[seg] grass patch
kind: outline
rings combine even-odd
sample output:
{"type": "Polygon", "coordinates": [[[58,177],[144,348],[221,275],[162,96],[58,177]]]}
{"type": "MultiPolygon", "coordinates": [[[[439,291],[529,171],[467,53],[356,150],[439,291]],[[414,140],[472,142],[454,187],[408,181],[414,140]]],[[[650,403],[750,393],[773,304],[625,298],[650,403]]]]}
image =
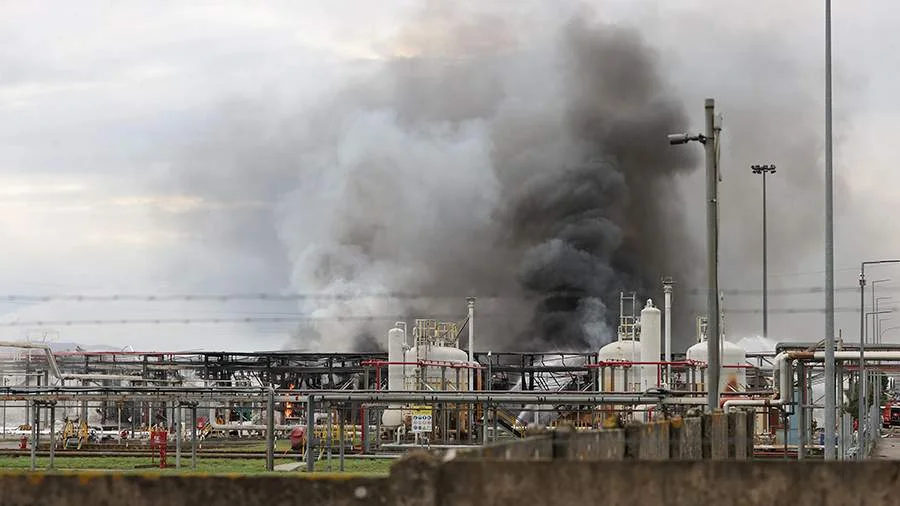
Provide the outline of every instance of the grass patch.
{"type": "MultiPolygon", "coordinates": [[[[175,474],[193,472],[215,474],[256,474],[265,473],[265,459],[208,459],[198,458],[196,470],[190,470],[190,458],[182,458],[182,470],[178,471],[173,467],[159,469],[157,460],[156,467],[148,468],[137,467],[151,463],[150,457],[71,457],[59,456],[54,459],[55,471],[70,471],[91,470],[95,471],[175,474]]],[[[387,473],[394,460],[388,459],[345,459],[345,472],[351,474],[382,475],[387,473]]],[[[0,470],[30,470],[30,456],[5,456],[0,458],[0,470]]],[[[316,462],[315,472],[339,472],[339,461],[335,456],[330,467],[325,459],[316,462]]],[[[36,458],[36,470],[46,470],[49,464],[49,457],[36,458]]],[[[296,462],[295,459],[276,458],[275,465],[296,462]]],[[[166,458],[169,466],[174,466],[176,460],[173,455],[166,458]]]]}

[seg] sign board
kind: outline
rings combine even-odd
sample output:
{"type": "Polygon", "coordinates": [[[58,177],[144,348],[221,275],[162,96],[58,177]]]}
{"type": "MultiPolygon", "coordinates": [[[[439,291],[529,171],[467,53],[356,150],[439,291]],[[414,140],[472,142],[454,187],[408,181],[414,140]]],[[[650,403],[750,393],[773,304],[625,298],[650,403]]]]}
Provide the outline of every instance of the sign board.
{"type": "Polygon", "coordinates": [[[432,423],[433,418],[432,414],[432,410],[430,406],[412,406],[412,414],[411,433],[431,433],[433,428],[432,423]]]}

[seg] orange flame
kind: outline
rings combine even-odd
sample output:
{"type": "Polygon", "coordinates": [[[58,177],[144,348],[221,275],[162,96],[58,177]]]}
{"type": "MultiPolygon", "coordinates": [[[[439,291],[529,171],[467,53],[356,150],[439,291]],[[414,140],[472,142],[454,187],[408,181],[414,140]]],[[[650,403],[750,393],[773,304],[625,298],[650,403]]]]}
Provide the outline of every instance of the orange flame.
{"type": "MultiPolygon", "coordinates": [[[[293,403],[289,402],[285,402],[284,414],[286,418],[288,418],[292,417],[293,413],[293,403]]],[[[292,390],[296,387],[293,383],[289,385],[289,390],[292,390]]]]}

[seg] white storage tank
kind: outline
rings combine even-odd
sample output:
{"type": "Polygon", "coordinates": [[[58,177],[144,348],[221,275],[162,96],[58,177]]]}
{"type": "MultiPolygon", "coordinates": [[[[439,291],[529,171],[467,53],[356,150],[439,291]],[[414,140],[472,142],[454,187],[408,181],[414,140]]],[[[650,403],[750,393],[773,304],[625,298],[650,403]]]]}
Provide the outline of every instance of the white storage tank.
{"type": "Polygon", "coordinates": [[[468,380],[469,376],[467,368],[459,367],[468,364],[468,353],[456,347],[426,344],[420,347],[415,345],[406,352],[407,362],[424,362],[425,364],[419,367],[413,366],[406,368],[405,380],[406,390],[457,390],[462,391],[469,390],[468,380]]]}
{"type": "MultiPolygon", "coordinates": [[[[635,367],[607,366],[609,367],[601,367],[600,372],[601,391],[609,392],[640,391],[641,387],[641,374],[639,369],[635,367]]],[[[623,336],[620,332],[619,340],[603,346],[598,353],[598,362],[631,362],[640,361],[641,355],[640,342],[630,337],[623,336]]]]}
{"type": "MultiPolygon", "coordinates": [[[[746,351],[741,347],[724,339],[722,340],[721,355],[720,384],[719,391],[723,393],[727,392],[744,391],[746,383],[746,351]]],[[[700,341],[687,350],[686,357],[689,361],[708,363],[708,344],[704,335],[700,341]]],[[[698,389],[705,390],[706,380],[706,367],[700,371],[698,389]]]]}
{"type": "MultiPolygon", "coordinates": [[[[640,336],[641,362],[659,362],[661,358],[661,313],[659,309],[654,306],[652,300],[648,299],[644,308],[642,309],[640,319],[640,336]]],[[[643,390],[658,387],[659,371],[659,365],[645,365],[641,367],[642,373],[642,384],[643,390]]]]}
{"type": "MultiPolygon", "coordinates": [[[[399,321],[388,333],[388,359],[387,374],[388,384],[387,389],[390,391],[402,391],[405,386],[405,371],[406,367],[402,364],[405,360],[406,332],[405,327],[405,323],[399,321]]],[[[399,406],[392,405],[383,412],[382,420],[382,424],[387,427],[394,427],[399,426],[402,422],[402,412],[399,406]]]]}

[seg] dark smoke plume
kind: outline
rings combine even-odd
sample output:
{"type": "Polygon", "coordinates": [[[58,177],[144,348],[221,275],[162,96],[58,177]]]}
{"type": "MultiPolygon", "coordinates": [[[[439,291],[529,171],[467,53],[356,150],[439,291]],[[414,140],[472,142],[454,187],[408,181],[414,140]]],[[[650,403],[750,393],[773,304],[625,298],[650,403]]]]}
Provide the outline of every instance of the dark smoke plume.
{"type": "MultiPolygon", "coordinates": [[[[252,185],[236,177],[223,182],[214,171],[193,173],[194,190],[222,193],[241,185],[256,191],[255,198],[278,202],[274,214],[251,230],[261,245],[276,239],[284,249],[273,256],[290,266],[290,290],[360,296],[375,292],[401,292],[422,295],[412,299],[369,297],[338,303],[313,301],[300,309],[314,316],[403,316],[464,315],[466,295],[479,297],[479,348],[556,350],[595,348],[614,338],[619,290],[636,290],[644,297],[657,295],[661,275],[694,278],[673,179],[697,165],[691,150],[670,150],[665,134],[688,130],[680,102],[670,94],[650,52],[636,32],[591,21],[584,11],[563,23],[500,12],[458,13],[444,2],[431,4],[399,39],[379,68],[309,111],[283,119],[257,137],[246,127],[239,142],[255,152],[252,185]]],[[[342,349],[360,346],[368,335],[382,336],[392,321],[361,323],[326,322],[301,331],[292,347],[342,349]]]]}

